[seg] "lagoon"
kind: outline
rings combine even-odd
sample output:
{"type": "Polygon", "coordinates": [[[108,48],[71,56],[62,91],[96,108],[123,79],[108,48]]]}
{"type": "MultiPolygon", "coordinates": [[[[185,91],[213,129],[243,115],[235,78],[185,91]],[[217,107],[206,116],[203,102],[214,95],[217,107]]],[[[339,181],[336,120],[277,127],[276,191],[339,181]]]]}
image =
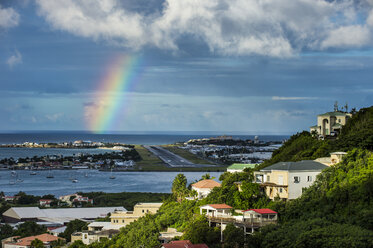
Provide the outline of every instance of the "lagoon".
{"type": "MultiPolygon", "coordinates": [[[[40,196],[48,194],[53,194],[57,196],[74,193],[79,191],[84,192],[100,191],[107,192],[141,192],[164,193],[171,193],[172,181],[179,172],[112,172],[116,179],[110,179],[111,173],[88,169],[86,170],[56,170],[50,171],[36,171],[37,175],[30,175],[30,171],[26,170],[17,170],[18,178],[24,181],[11,184],[12,178],[10,170],[4,170],[0,171],[0,191],[2,191],[7,195],[13,195],[21,191],[31,194],[40,196]],[[79,182],[73,183],[69,178],[76,178],[79,182]],[[45,178],[49,173],[53,174],[54,178],[45,178]]],[[[188,178],[188,184],[200,179],[207,172],[182,172],[188,178]]],[[[222,172],[211,172],[210,175],[218,179],[222,172]]]]}

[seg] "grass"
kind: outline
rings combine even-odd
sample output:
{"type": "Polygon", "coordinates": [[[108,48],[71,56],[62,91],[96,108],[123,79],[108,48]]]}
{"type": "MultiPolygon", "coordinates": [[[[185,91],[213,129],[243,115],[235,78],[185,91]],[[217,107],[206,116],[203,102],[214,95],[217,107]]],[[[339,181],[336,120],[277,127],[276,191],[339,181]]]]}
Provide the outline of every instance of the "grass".
{"type": "Polygon", "coordinates": [[[199,157],[196,155],[184,149],[182,149],[174,145],[166,145],[161,147],[165,148],[171,152],[176,154],[188,160],[193,163],[198,164],[212,164],[212,163],[199,157]]]}
{"type": "MultiPolygon", "coordinates": [[[[184,172],[220,172],[226,170],[226,166],[224,166],[214,167],[216,166],[199,168],[191,167],[175,168],[166,166],[165,163],[152,153],[147,150],[147,149],[140,145],[135,145],[135,148],[142,158],[142,160],[136,163],[135,171],[162,171],[167,172],[165,171],[184,172]]],[[[203,164],[211,164],[204,160],[197,158],[200,160],[195,160],[195,158],[191,159],[183,156],[179,153],[175,153],[189,160],[194,163],[203,164]]],[[[188,152],[186,152],[189,154],[194,155],[188,152]]],[[[181,149],[177,148],[178,149],[182,151],[181,149]]]]}

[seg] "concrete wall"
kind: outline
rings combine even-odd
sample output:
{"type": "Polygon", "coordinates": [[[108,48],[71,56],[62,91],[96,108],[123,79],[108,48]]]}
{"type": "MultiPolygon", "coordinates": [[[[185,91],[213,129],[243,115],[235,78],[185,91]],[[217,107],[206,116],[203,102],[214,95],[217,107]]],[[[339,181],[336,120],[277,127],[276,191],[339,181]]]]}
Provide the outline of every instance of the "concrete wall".
{"type": "Polygon", "coordinates": [[[290,172],[289,175],[289,179],[288,183],[289,187],[289,195],[288,199],[295,199],[302,195],[302,190],[303,188],[307,188],[312,185],[315,181],[316,180],[316,176],[321,173],[320,171],[314,172],[316,171],[300,171],[298,172],[290,172]],[[299,177],[300,179],[298,183],[294,183],[294,177],[299,177]],[[311,177],[311,181],[308,180],[309,175],[311,177]]]}

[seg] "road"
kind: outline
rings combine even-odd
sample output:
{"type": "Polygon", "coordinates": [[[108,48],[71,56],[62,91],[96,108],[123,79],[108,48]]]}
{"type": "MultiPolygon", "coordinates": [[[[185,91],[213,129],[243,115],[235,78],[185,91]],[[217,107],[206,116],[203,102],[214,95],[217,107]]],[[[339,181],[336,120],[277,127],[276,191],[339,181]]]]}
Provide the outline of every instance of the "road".
{"type": "Polygon", "coordinates": [[[169,166],[172,167],[213,167],[217,165],[215,165],[195,164],[186,159],[167,150],[159,146],[144,146],[144,147],[158,157],[169,166]]]}

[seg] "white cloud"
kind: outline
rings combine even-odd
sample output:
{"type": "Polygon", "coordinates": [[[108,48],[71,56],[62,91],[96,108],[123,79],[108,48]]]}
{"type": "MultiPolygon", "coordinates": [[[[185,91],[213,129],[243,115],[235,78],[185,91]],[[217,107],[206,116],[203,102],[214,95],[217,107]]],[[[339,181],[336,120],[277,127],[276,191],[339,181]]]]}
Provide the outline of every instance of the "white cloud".
{"type": "Polygon", "coordinates": [[[2,8],[0,4],[0,28],[8,28],[13,27],[18,25],[19,21],[19,14],[12,8],[2,8]]]}
{"type": "Polygon", "coordinates": [[[273,95],[272,100],[277,101],[286,101],[303,100],[315,100],[319,98],[317,97],[284,97],[278,96],[274,96],[273,95]]]}
{"type": "Polygon", "coordinates": [[[40,15],[44,17],[55,29],[67,31],[76,35],[96,39],[103,39],[135,50],[147,46],[153,46],[163,49],[178,50],[178,41],[187,35],[193,37],[197,41],[203,41],[209,48],[210,52],[225,55],[247,55],[256,54],[268,56],[283,57],[292,56],[306,49],[321,50],[330,48],[359,47],[366,45],[371,45],[370,38],[371,27],[368,23],[373,23],[373,14],[368,15],[366,23],[357,25],[358,20],[372,9],[372,5],[363,0],[359,5],[350,0],[333,1],[323,0],[212,0],[165,0],[162,10],[146,15],[142,12],[135,12],[130,9],[125,9],[119,0],[67,0],[63,1],[55,0],[37,0],[40,15]]]}
{"type": "Polygon", "coordinates": [[[13,55],[8,58],[6,63],[7,63],[10,68],[13,68],[15,65],[22,64],[23,60],[22,62],[22,55],[19,53],[20,52],[16,50],[14,55],[13,55]]]}

